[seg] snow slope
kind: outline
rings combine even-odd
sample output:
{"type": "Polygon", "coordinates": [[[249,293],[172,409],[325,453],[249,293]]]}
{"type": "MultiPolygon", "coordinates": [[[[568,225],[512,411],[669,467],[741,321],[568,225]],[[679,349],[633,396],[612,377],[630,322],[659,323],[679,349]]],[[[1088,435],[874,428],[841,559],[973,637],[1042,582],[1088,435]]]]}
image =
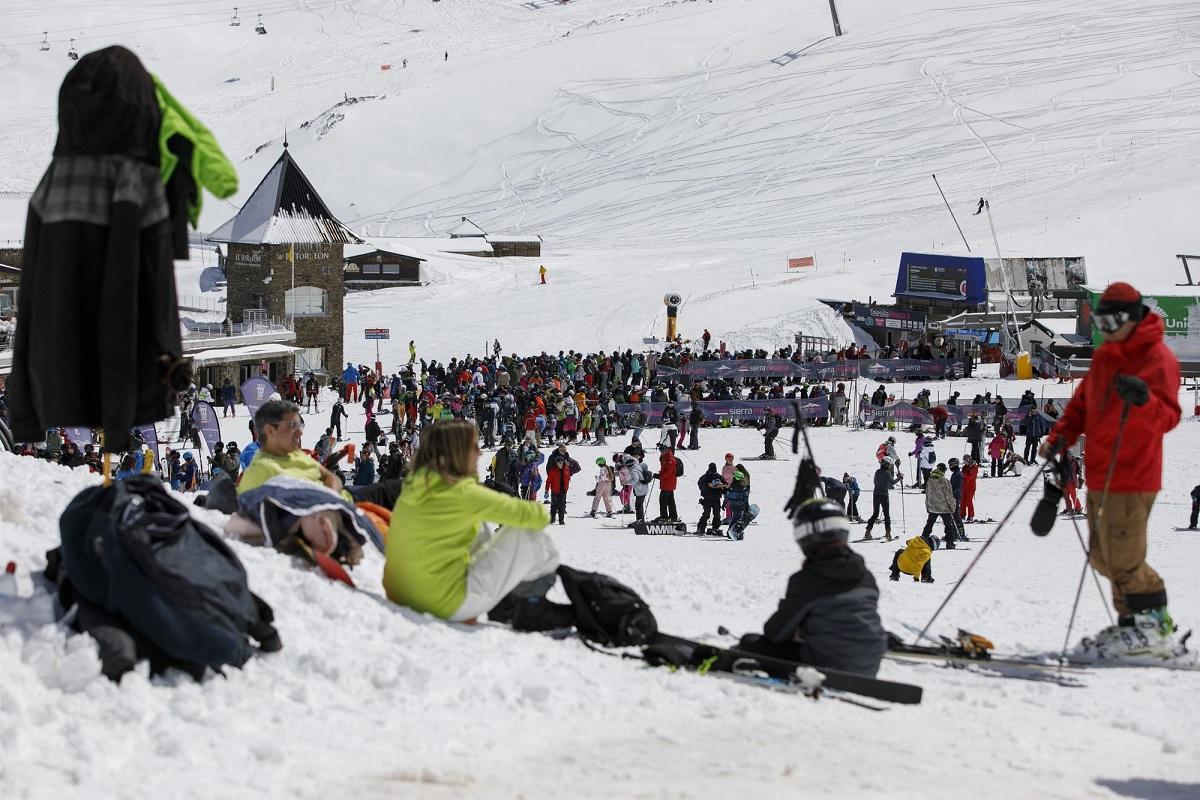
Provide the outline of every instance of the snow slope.
{"type": "MultiPolygon", "coordinates": [[[[1192,797],[1199,790],[1200,726],[1187,701],[1200,687],[1200,674],[1110,669],[1085,676],[1086,689],[1000,679],[934,667],[884,664],[883,676],[925,685],[925,703],[880,714],[829,701],[815,702],[600,656],[578,644],[494,628],[450,626],[386,603],[379,585],[382,559],[372,552],[354,574],[362,592],[349,592],[271,552],[235,544],[255,590],[274,606],[285,649],[199,686],[180,676],[150,682],[136,674],[115,688],[100,676],[93,645],[53,629],[0,635],[0,780],[11,797],[431,797],[793,797],[954,798],[970,784],[972,797],[1192,797]]],[[[567,526],[550,529],[566,563],[615,574],[644,594],[665,631],[712,636],[720,623],[735,631],[754,631],[772,610],[800,556],[779,510],[794,480],[791,462],[749,462],[754,499],[764,511],[743,542],[638,536],[586,518],[589,468],[571,490],[567,526]]],[[[1069,523],[1061,520],[1045,540],[1028,534],[1031,499],[1025,501],[935,628],[947,634],[959,625],[988,634],[1004,649],[1044,650],[1060,647],[1082,557],[1069,523]]],[[[32,570],[57,540],[56,518],[71,496],[95,479],[49,465],[1,456],[0,553],[32,570]]],[[[1165,490],[1152,517],[1149,559],[1169,584],[1174,614],[1185,627],[1194,625],[1200,598],[1190,567],[1200,555],[1200,537],[1170,529],[1183,518],[1200,428],[1190,419],[1167,437],[1165,490]]],[[[934,554],[934,585],[886,581],[893,546],[855,545],[880,581],[882,614],[890,629],[924,622],[960,576],[991,527],[967,526],[974,540],[966,550],[934,554]]],[[[868,481],[881,431],[813,430],[820,465],[868,481]]],[[[752,456],[762,444],[754,431],[703,431],[701,452],[689,452],[677,499],[686,519],[697,513],[692,480],[726,451],[752,456]]],[[[981,480],[978,513],[999,518],[1025,483],[1015,479],[981,480]]],[[[892,495],[897,531],[915,535],[923,518],[920,494],[892,495]]],[[[1108,624],[1102,604],[1089,582],[1082,598],[1076,633],[1108,624]]],[[[993,386],[985,378],[953,387],[968,394],[993,386]]],[[[600,449],[574,447],[573,454],[586,464],[600,449]]],[[[959,441],[938,444],[943,458],[958,454],[959,441]]],[[[324,415],[311,415],[308,430],[315,431],[324,415]]],[[[222,515],[196,510],[218,526],[222,515]]],[[[245,437],[232,420],[225,433],[245,437]]]]}
{"type": "MultiPolygon", "coordinates": [[[[578,277],[577,294],[529,298],[513,346],[536,348],[581,304],[604,305],[605,324],[577,326],[578,345],[605,343],[609,327],[640,335],[655,326],[661,293],[751,292],[745,304],[698,300],[684,312],[684,332],[706,323],[739,341],[804,321],[785,317],[821,295],[888,297],[900,250],[965,251],[928,175],[938,173],[974,253],[994,252],[984,216],[971,216],[978,196],[989,197],[1005,254],[1085,255],[1095,284],[1130,272],[1168,286],[1194,234],[1188,202],[1199,170],[1194,141],[1199,19],[1194,4],[1177,0],[856,3],[842,9],[847,36],[832,39],[824,2],[785,0],[584,0],[560,5],[496,0],[430,4],[374,1],[263,4],[270,35],[252,33],[253,8],[238,29],[227,26],[228,8],[215,2],[126,4],[101,2],[9,3],[0,40],[2,190],[29,190],[47,161],[54,133],[53,93],[70,62],[62,54],[71,35],[84,50],[117,41],[129,44],[210,124],[241,169],[244,189],[232,202],[207,202],[203,223],[211,229],[228,217],[277,155],[285,128],[306,172],[343,220],[369,234],[442,234],[464,214],[490,230],[521,230],[545,235],[552,284],[578,277]],[[787,255],[816,255],[817,277],[784,283],[787,255]],[[37,52],[42,30],[50,30],[51,52],[37,52]]],[[[394,322],[406,342],[452,318],[466,341],[482,340],[510,324],[511,304],[488,301],[530,277],[530,268],[497,266],[491,280],[450,257],[430,264],[450,290],[389,295],[382,308],[405,307],[372,325],[394,322]]],[[[456,351],[436,341],[426,352],[444,357],[456,351]]]]}

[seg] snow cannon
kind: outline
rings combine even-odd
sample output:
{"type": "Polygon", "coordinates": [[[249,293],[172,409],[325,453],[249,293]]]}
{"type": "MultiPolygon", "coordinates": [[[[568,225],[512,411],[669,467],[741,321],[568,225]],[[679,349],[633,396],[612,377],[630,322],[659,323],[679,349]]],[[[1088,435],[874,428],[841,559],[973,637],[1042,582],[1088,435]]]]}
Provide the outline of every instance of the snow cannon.
{"type": "Polygon", "coordinates": [[[664,303],[667,308],[666,316],[667,320],[666,337],[667,341],[673,341],[676,335],[677,317],[679,307],[682,303],[682,297],[677,293],[669,293],[664,296],[664,303]]]}

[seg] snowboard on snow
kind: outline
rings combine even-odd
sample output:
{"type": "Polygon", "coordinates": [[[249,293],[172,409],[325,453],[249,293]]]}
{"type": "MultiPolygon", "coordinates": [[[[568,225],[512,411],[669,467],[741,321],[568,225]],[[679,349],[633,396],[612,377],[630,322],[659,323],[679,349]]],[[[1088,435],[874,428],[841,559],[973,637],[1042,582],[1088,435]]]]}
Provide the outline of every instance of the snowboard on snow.
{"type": "Polygon", "coordinates": [[[688,527],[686,523],[680,522],[676,522],[636,521],[630,525],[636,535],[684,535],[688,533],[688,527]]]}

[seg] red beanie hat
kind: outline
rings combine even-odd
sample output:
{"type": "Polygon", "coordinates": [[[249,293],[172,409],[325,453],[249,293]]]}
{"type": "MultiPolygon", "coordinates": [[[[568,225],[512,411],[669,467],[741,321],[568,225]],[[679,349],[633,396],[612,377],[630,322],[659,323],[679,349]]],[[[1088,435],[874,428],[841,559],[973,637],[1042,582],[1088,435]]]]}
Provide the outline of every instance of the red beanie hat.
{"type": "Polygon", "coordinates": [[[1114,306],[1118,307],[1141,303],[1141,295],[1133,286],[1125,282],[1116,282],[1109,285],[1102,294],[1098,306],[1114,306]]]}

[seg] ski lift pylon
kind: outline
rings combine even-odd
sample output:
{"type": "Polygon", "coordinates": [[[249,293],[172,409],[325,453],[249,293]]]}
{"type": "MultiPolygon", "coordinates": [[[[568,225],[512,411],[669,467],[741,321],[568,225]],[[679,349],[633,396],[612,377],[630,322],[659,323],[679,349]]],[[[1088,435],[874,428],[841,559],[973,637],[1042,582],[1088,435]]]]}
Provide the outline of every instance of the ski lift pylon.
{"type": "Polygon", "coordinates": [[[240,20],[237,15],[237,7],[235,7],[234,12],[229,24],[232,27],[237,27],[241,25],[240,20]]]}
{"type": "Polygon", "coordinates": [[[72,38],[70,42],[69,50],[67,55],[69,59],[77,61],[80,58],[74,46],[74,39],[72,38]]]}
{"type": "Polygon", "coordinates": [[[50,50],[50,45],[48,41],[48,32],[44,32],[44,36],[43,40],[40,45],[39,50],[43,52],[50,50]]]}
{"type": "Polygon", "coordinates": [[[267,31],[262,21],[262,15],[263,14],[259,13],[256,28],[256,33],[260,35],[266,35],[267,31]]]}

